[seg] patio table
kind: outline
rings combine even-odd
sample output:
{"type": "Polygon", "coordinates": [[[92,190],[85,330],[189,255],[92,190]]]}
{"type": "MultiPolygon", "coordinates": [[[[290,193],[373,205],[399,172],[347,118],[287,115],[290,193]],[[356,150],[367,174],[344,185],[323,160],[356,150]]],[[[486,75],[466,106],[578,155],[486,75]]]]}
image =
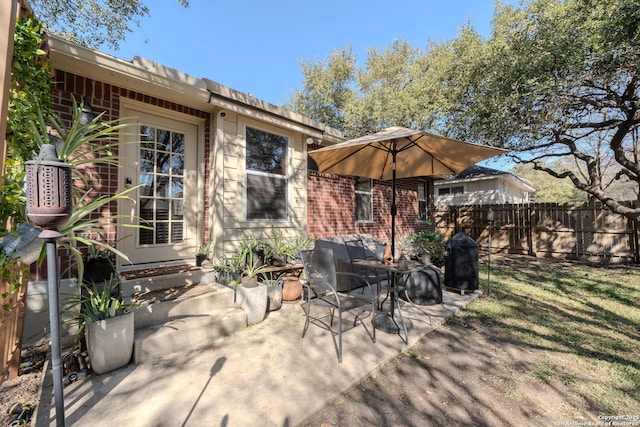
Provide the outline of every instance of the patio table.
{"type": "MultiPolygon", "coordinates": [[[[408,261],[408,269],[403,269],[399,268],[398,263],[386,264],[377,260],[357,260],[352,264],[375,271],[383,271],[391,275],[390,285],[387,286],[390,293],[390,310],[376,315],[373,323],[375,328],[386,332],[399,334],[403,330],[405,337],[405,342],[409,345],[408,331],[412,329],[413,325],[411,320],[403,318],[399,302],[399,294],[404,288],[402,278],[410,273],[424,269],[424,265],[415,261],[408,261]],[[398,319],[396,319],[396,310],[397,308],[398,319]]],[[[378,279],[378,296],[382,287],[378,279]]]]}

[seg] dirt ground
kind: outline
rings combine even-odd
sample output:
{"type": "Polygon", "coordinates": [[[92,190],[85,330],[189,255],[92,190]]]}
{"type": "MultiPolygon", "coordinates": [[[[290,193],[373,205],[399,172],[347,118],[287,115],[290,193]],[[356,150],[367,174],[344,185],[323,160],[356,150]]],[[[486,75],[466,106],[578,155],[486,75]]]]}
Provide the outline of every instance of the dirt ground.
{"type": "MultiPolygon", "coordinates": [[[[590,409],[589,405],[564,384],[543,382],[528,373],[529,368],[547,356],[531,351],[522,350],[502,338],[500,329],[484,325],[469,325],[457,317],[419,340],[415,345],[345,392],[309,418],[303,425],[312,427],[341,426],[434,426],[457,425],[492,426],[519,426],[523,425],[552,426],[574,421],[598,421],[596,413],[590,409]]],[[[7,410],[13,403],[36,404],[47,346],[24,349],[21,374],[16,380],[7,380],[0,387],[0,426],[9,424],[14,418],[7,415],[7,410]]]]}
{"type": "Polygon", "coordinates": [[[598,423],[598,414],[591,410],[588,403],[561,382],[542,382],[527,371],[549,355],[529,350],[523,350],[504,340],[499,329],[484,325],[479,326],[466,324],[460,317],[453,320],[430,333],[411,348],[383,366],[379,370],[352,387],[307,420],[304,426],[481,426],[530,426],[580,425],[581,421],[598,423]]]}
{"type": "Polygon", "coordinates": [[[48,345],[40,345],[23,349],[21,357],[21,367],[17,378],[10,380],[5,380],[0,386],[0,426],[6,426],[16,419],[16,416],[12,416],[7,413],[10,407],[17,403],[28,406],[35,407],[40,389],[43,369],[47,355],[48,345]]]}

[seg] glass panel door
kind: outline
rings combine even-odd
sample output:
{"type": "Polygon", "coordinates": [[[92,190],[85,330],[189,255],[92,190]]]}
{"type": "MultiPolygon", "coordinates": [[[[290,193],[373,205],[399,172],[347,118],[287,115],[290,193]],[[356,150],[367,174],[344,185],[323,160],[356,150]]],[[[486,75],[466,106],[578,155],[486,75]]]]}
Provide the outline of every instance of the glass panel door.
{"type": "Polygon", "coordinates": [[[194,124],[133,110],[124,109],[122,115],[138,118],[136,126],[125,137],[125,142],[121,148],[122,154],[120,174],[121,186],[138,186],[131,194],[131,200],[123,200],[119,206],[120,211],[127,220],[122,220],[119,246],[134,264],[184,260],[192,260],[196,251],[198,239],[198,218],[203,216],[204,204],[198,170],[198,126],[194,124]],[[141,225],[146,228],[131,227],[141,225]]]}
{"type": "Polygon", "coordinates": [[[150,227],[150,229],[139,229],[138,238],[138,245],[158,245],[181,242],[184,238],[184,174],[185,134],[178,132],[150,126],[142,125],[140,129],[141,137],[139,152],[140,163],[139,170],[139,183],[141,184],[138,215],[142,220],[141,224],[150,227]]]}

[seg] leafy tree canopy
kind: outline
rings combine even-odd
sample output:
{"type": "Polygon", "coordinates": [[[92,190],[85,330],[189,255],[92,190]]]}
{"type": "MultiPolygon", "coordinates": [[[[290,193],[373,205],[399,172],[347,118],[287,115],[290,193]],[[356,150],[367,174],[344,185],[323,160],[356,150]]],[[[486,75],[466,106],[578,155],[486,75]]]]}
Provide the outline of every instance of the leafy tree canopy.
{"type": "MultiPolygon", "coordinates": [[[[343,81],[351,83],[348,101],[343,105],[332,104],[342,129],[350,138],[394,124],[428,130],[472,142],[487,143],[511,149],[514,158],[554,177],[568,180],[593,201],[600,201],[611,209],[632,219],[640,218],[640,209],[621,202],[631,199],[640,199],[640,144],[638,139],[640,119],[640,0],[528,0],[517,6],[496,4],[491,37],[484,39],[469,25],[463,26],[455,39],[442,43],[431,43],[423,49],[412,48],[406,42],[394,42],[390,48],[368,52],[365,65],[342,77],[343,81]],[[615,186],[629,189],[620,196],[610,190],[615,186]]],[[[300,110],[306,95],[317,101],[327,93],[316,82],[328,77],[334,63],[335,54],[323,65],[325,74],[307,74],[306,70],[315,69],[313,64],[306,64],[304,88],[292,97],[292,108],[300,110]]]]}
{"type": "Polygon", "coordinates": [[[42,47],[45,37],[41,24],[35,19],[21,17],[17,20],[14,38],[14,49],[9,96],[7,136],[6,134],[8,155],[14,159],[23,161],[30,160],[37,149],[31,127],[32,123],[36,120],[39,111],[49,112],[51,105],[51,90],[52,84],[51,67],[47,57],[47,53],[42,47]]]}
{"type": "MultiPolygon", "coordinates": [[[[510,172],[522,179],[526,180],[536,189],[535,198],[537,202],[581,203],[587,202],[587,195],[583,192],[575,187],[568,178],[561,179],[550,177],[547,173],[534,169],[532,165],[528,164],[519,164],[513,168],[510,172]]],[[[571,167],[568,165],[559,165],[555,164],[549,166],[556,167],[571,167]]],[[[561,159],[554,162],[561,163],[561,159]]]]}
{"type": "Polygon", "coordinates": [[[303,84],[303,90],[297,92],[292,99],[292,103],[297,111],[307,116],[312,117],[326,124],[339,129],[344,129],[346,125],[346,110],[352,102],[352,98],[356,95],[353,88],[356,59],[349,49],[342,51],[334,50],[327,60],[316,63],[310,62],[301,63],[302,71],[305,77],[303,84]]]}
{"type": "MultiPolygon", "coordinates": [[[[149,8],[140,0],[31,0],[30,3],[36,15],[47,27],[49,31],[63,38],[91,48],[97,48],[105,44],[115,49],[119,49],[119,43],[124,40],[133,25],[140,26],[140,19],[150,14],[149,8]]],[[[189,0],[177,0],[183,7],[188,7],[189,0]]]]}

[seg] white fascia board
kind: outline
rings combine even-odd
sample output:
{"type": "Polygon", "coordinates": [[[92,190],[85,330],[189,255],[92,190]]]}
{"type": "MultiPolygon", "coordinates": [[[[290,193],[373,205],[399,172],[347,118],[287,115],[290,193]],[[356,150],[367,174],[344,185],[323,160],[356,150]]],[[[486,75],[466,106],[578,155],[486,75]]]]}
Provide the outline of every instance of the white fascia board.
{"type": "Polygon", "coordinates": [[[510,174],[509,179],[518,187],[519,187],[528,192],[535,192],[536,190],[529,184],[523,180],[514,175],[510,174]]]}
{"type": "Polygon", "coordinates": [[[313,138],[320,139],[325,143],[336,143],[344,141],[342,134],[339,130],[297,113],[274,105],[206,78],[203,79],[211,95],[210,103],[222,109],[225,109],[295,130],[299,131],[313,138]]]}
{"type": "Polygon", "coordinates": [[[304,134],[330,144],[342,142],[344,139],[341,132],[322,123],[299,114],[276,106],[225,86],[208,79],[199,79],[174,69],[137,56],[130,62],[52,36],[50,40],[51,58],[54,68],[120,87],[206,111],[210,111],[215,108],[226,109],[257,119],[266,121],[304,134]]]}
{"type": "Polygon", "coordinates": [[[101,52],[89,49],[52,36],[49,41],[51,48],[51,60],[54,68],[79,75],[147,95],[164,99],[194,108],[209,110],[209,93],[203,81],[171,68],[160,65],[137,57],[131,62],[123,60],[101,52]]]}
{"type": "Polygon", "coordinates": [[[495,180],[507,174],[501,174],[499,175],[495,175],[476,177],[460,179],[449,179],[439,180],[434,182],[434,186],[453,185],[461,183],[466,183],[480,181],[495,180]]]}
{"type": "Polygon", "coordinates": [[[472,182],[493,180],[497,180],[501,178],[505,178],[513,182],[517,186],[522,188],[526,191],[531,192],[535,192],[535,188],[534,188],[516,176],[510,173],[506,173],[501,174],[485,176],[460,179],[440,180],[434,182],[434,187],[449,186],[461,183],[467,183],[472,182]]]}

